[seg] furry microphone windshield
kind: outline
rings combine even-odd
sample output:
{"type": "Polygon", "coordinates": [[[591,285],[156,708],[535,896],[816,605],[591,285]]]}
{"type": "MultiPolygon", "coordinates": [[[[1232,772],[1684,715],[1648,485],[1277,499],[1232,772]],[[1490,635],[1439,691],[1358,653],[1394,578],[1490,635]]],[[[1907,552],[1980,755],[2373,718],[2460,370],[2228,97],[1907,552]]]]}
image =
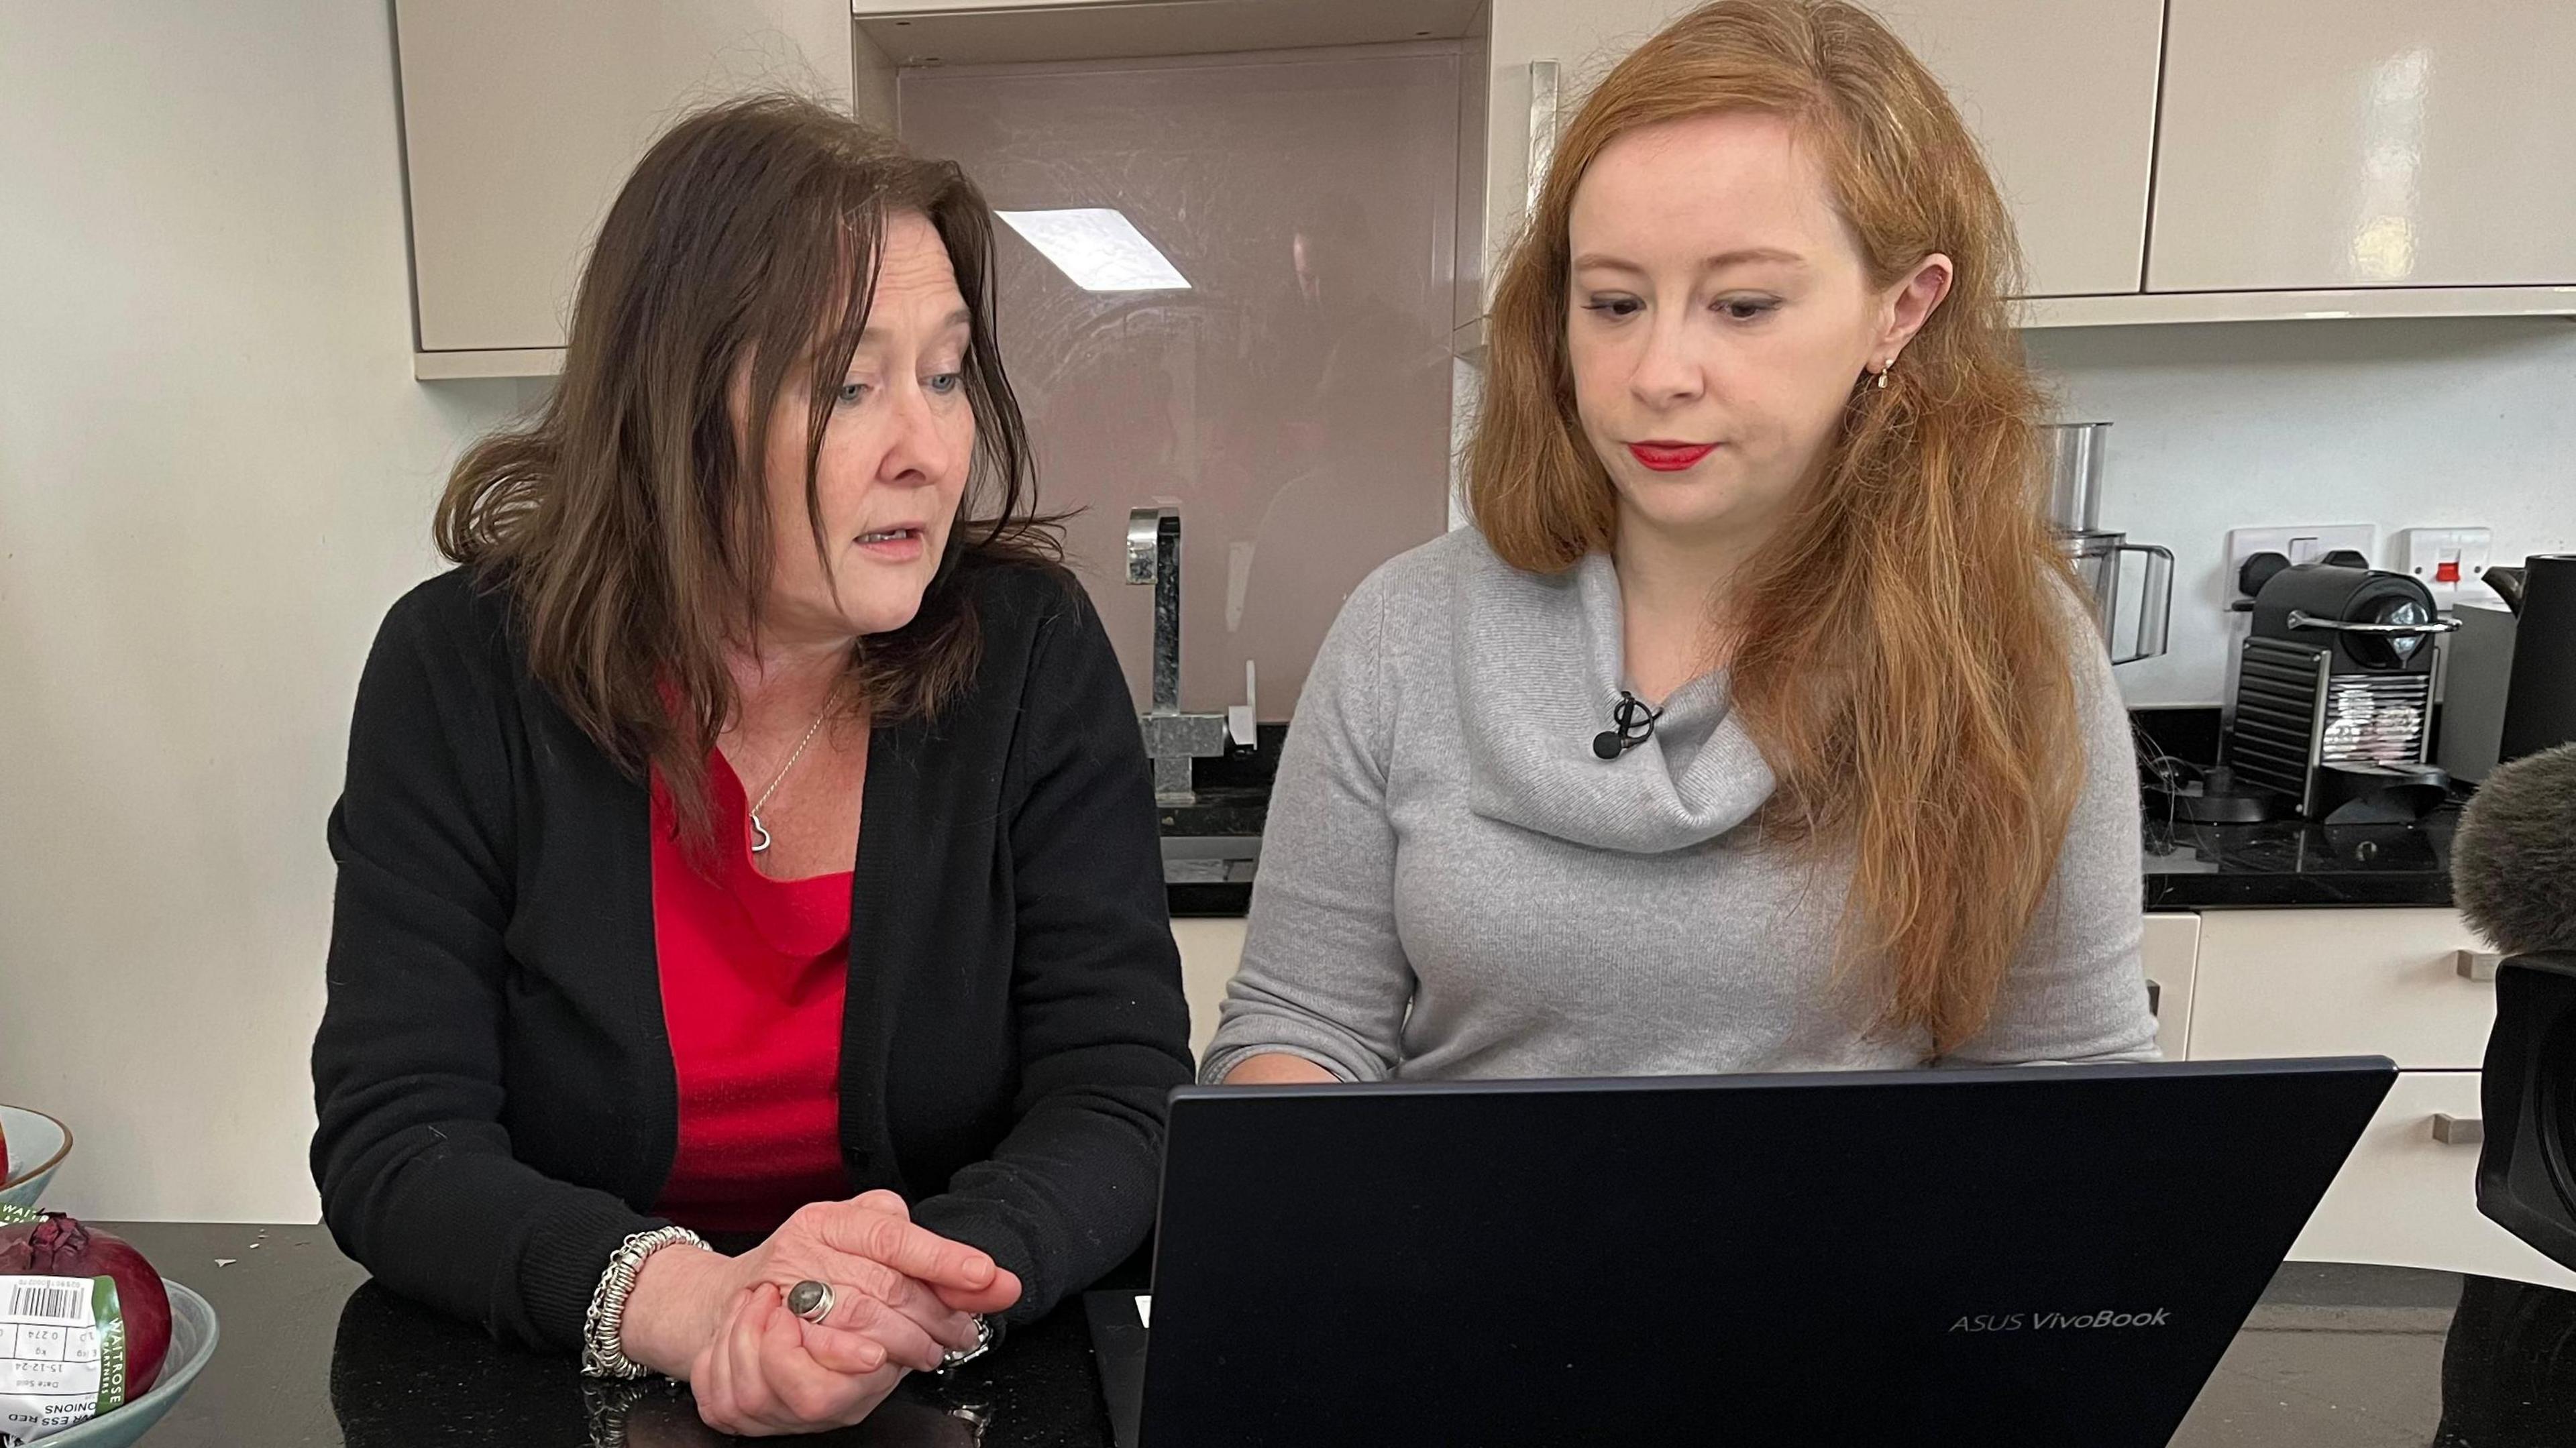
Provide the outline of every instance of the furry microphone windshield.
{"type": "Polygon", "coordinates": [[[2495,769],[2464,811],[2453,841],[2451,870],[2455,900],[2464,917],[2504,955],[2576,951],[2576,744],[2566,744],[2528,756],[2495,769]]]}

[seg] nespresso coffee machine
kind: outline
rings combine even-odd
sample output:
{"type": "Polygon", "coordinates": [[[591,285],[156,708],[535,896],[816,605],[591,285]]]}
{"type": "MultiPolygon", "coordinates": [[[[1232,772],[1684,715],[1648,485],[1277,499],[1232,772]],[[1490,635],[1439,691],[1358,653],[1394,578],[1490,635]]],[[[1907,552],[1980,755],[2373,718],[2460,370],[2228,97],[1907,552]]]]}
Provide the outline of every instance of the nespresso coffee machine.
{"type": "Polygon", "coordinates": [[[2433,638],[2458,626],[2440,615],[2427,587],[2409,575],[2322,562],[2281,567],[2262,582],[2252,602],[2252,628],[2237,654],[2235,708],[2225,739],[2226,763],[2238,791],[2257,790],[2280,812],[2335,823],[2395,822],[2420,818],[2444,802],[2449,779],[2431,760],[2439,654],[2433,638]]]}

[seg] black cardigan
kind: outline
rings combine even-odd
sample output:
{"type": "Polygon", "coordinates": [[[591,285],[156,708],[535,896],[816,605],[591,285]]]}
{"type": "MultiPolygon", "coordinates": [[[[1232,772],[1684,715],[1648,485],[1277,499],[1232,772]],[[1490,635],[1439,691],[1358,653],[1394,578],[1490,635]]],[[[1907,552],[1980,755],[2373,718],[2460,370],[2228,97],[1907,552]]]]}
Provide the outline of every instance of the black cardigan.
{"type": "MultiPolygon", "coordinates": [[[[677,1087],[657,979],[646,788],[597,749],[527,674],[508,599],[457,570],[420,585],[390,609],[359,686],[344,793],[328,826],[338,872],[325,1013],[312,1054],[319,1119],[311,1160],[334,1239],[387,1286],[530,1346],[574,1348],[594,1286],[621,1238],[646,1229],[676,1150],[677,1087]]],[[[850,1189],[899,1191],[927,1227],[986,1250],[1026,1285],[1009,1321],[1035,1317],[1128,1257],[1151,1228],[1168,1089],[1191,1079],[1187,1015],[1165,901],[1148,771],[1126,684],[1098,620],[1069,580],[1027,567],[971,563],[950,584],[973,589],[984,642],[979,672],[933,723],[883,725],[872,734],[854,879],[838,1128],[850,1189]]]]}

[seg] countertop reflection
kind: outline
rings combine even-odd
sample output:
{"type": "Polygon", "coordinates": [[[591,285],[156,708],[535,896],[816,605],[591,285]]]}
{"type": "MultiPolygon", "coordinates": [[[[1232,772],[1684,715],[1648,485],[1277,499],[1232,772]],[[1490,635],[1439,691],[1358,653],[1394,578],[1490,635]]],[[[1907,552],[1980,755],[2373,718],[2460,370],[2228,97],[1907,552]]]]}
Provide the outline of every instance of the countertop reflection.
{"type": "Polygon", "coordinates": [[[2149,910],[2236,906],[2362,905],[2444,907],[2451,903],[2450,844],[2460,809],[2451,805],[2416,823],[2338,825],[2295,819],[2245,825],[2210,825],[2172,819],[2150,794],[2143,815],[2144,904],[2149,910]]]}
{"type": "MultiPolygon", "coordinates": [[[[471,1445],[475,1448],[677,1448],[739,1441],[704,1429],[683,1386],[659,1382],[628,1389],[584,1382],[567,1360],[504,1349],[473,1327],[437,1316],[371,1283],[314,1227],[151,1223],[114,1225],[170,1276],[200,1290],[217,1307],[224,1333],[216,1359],[145,1448],[262,1444],[471,1445]]],[[[2268,1448],[2565,1448],[2576,1441],[2576,1293],[2411,1269],[2292,1264],[2283,1268],[2172,1441],[2179,1448],[2264,1445],[2268,1448]]],[[[947,1379],[915,1378],[867,1425],[803,1441],[880,1448],[1103,1448],[1110,1441],[1079,1303],[1013,1335],[992,1357],[947,1379]]],[[[1726,1424],[1694,1430],[1692,1442],[1725,1437],[1726,1424]]]]}
{"type": "MultiPolygon", "coordinates": [[[[582,1381],[559,1360],[503,1350],[473,1328],[437,1316],[370,1282],[352,1292],[339,1319],[327,1386],[332,1414],[349,1448],[403,1448],[426,1444],[628,1444],[635,1448],[692,1448],[739,1441],[703,1426],[685,1387],[660,1379],[631,1384],[582,1381]]],[[[914,1380],[857,1429],[812,1437],[805,1442],[878,1448],[972,1448],[985,1443],[1081,1440],[984,1435],[997,1406],[1013,1396],[1004,1385],[914,1380]]]]}

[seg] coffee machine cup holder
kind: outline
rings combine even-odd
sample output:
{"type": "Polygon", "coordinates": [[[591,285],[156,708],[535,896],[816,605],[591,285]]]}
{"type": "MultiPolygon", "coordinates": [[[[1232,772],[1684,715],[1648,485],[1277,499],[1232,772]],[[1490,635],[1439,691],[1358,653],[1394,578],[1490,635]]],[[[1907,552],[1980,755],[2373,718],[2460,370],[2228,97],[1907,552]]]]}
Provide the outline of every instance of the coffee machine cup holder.
{"type": "Polygon", "coordinates": [[[2393,766],[2330,764],[2318,768],[2316,814],[2326,825],[2411,824],[2421,821],[2448,802],[2449,777],[2435,765],[2393,766]]]}

